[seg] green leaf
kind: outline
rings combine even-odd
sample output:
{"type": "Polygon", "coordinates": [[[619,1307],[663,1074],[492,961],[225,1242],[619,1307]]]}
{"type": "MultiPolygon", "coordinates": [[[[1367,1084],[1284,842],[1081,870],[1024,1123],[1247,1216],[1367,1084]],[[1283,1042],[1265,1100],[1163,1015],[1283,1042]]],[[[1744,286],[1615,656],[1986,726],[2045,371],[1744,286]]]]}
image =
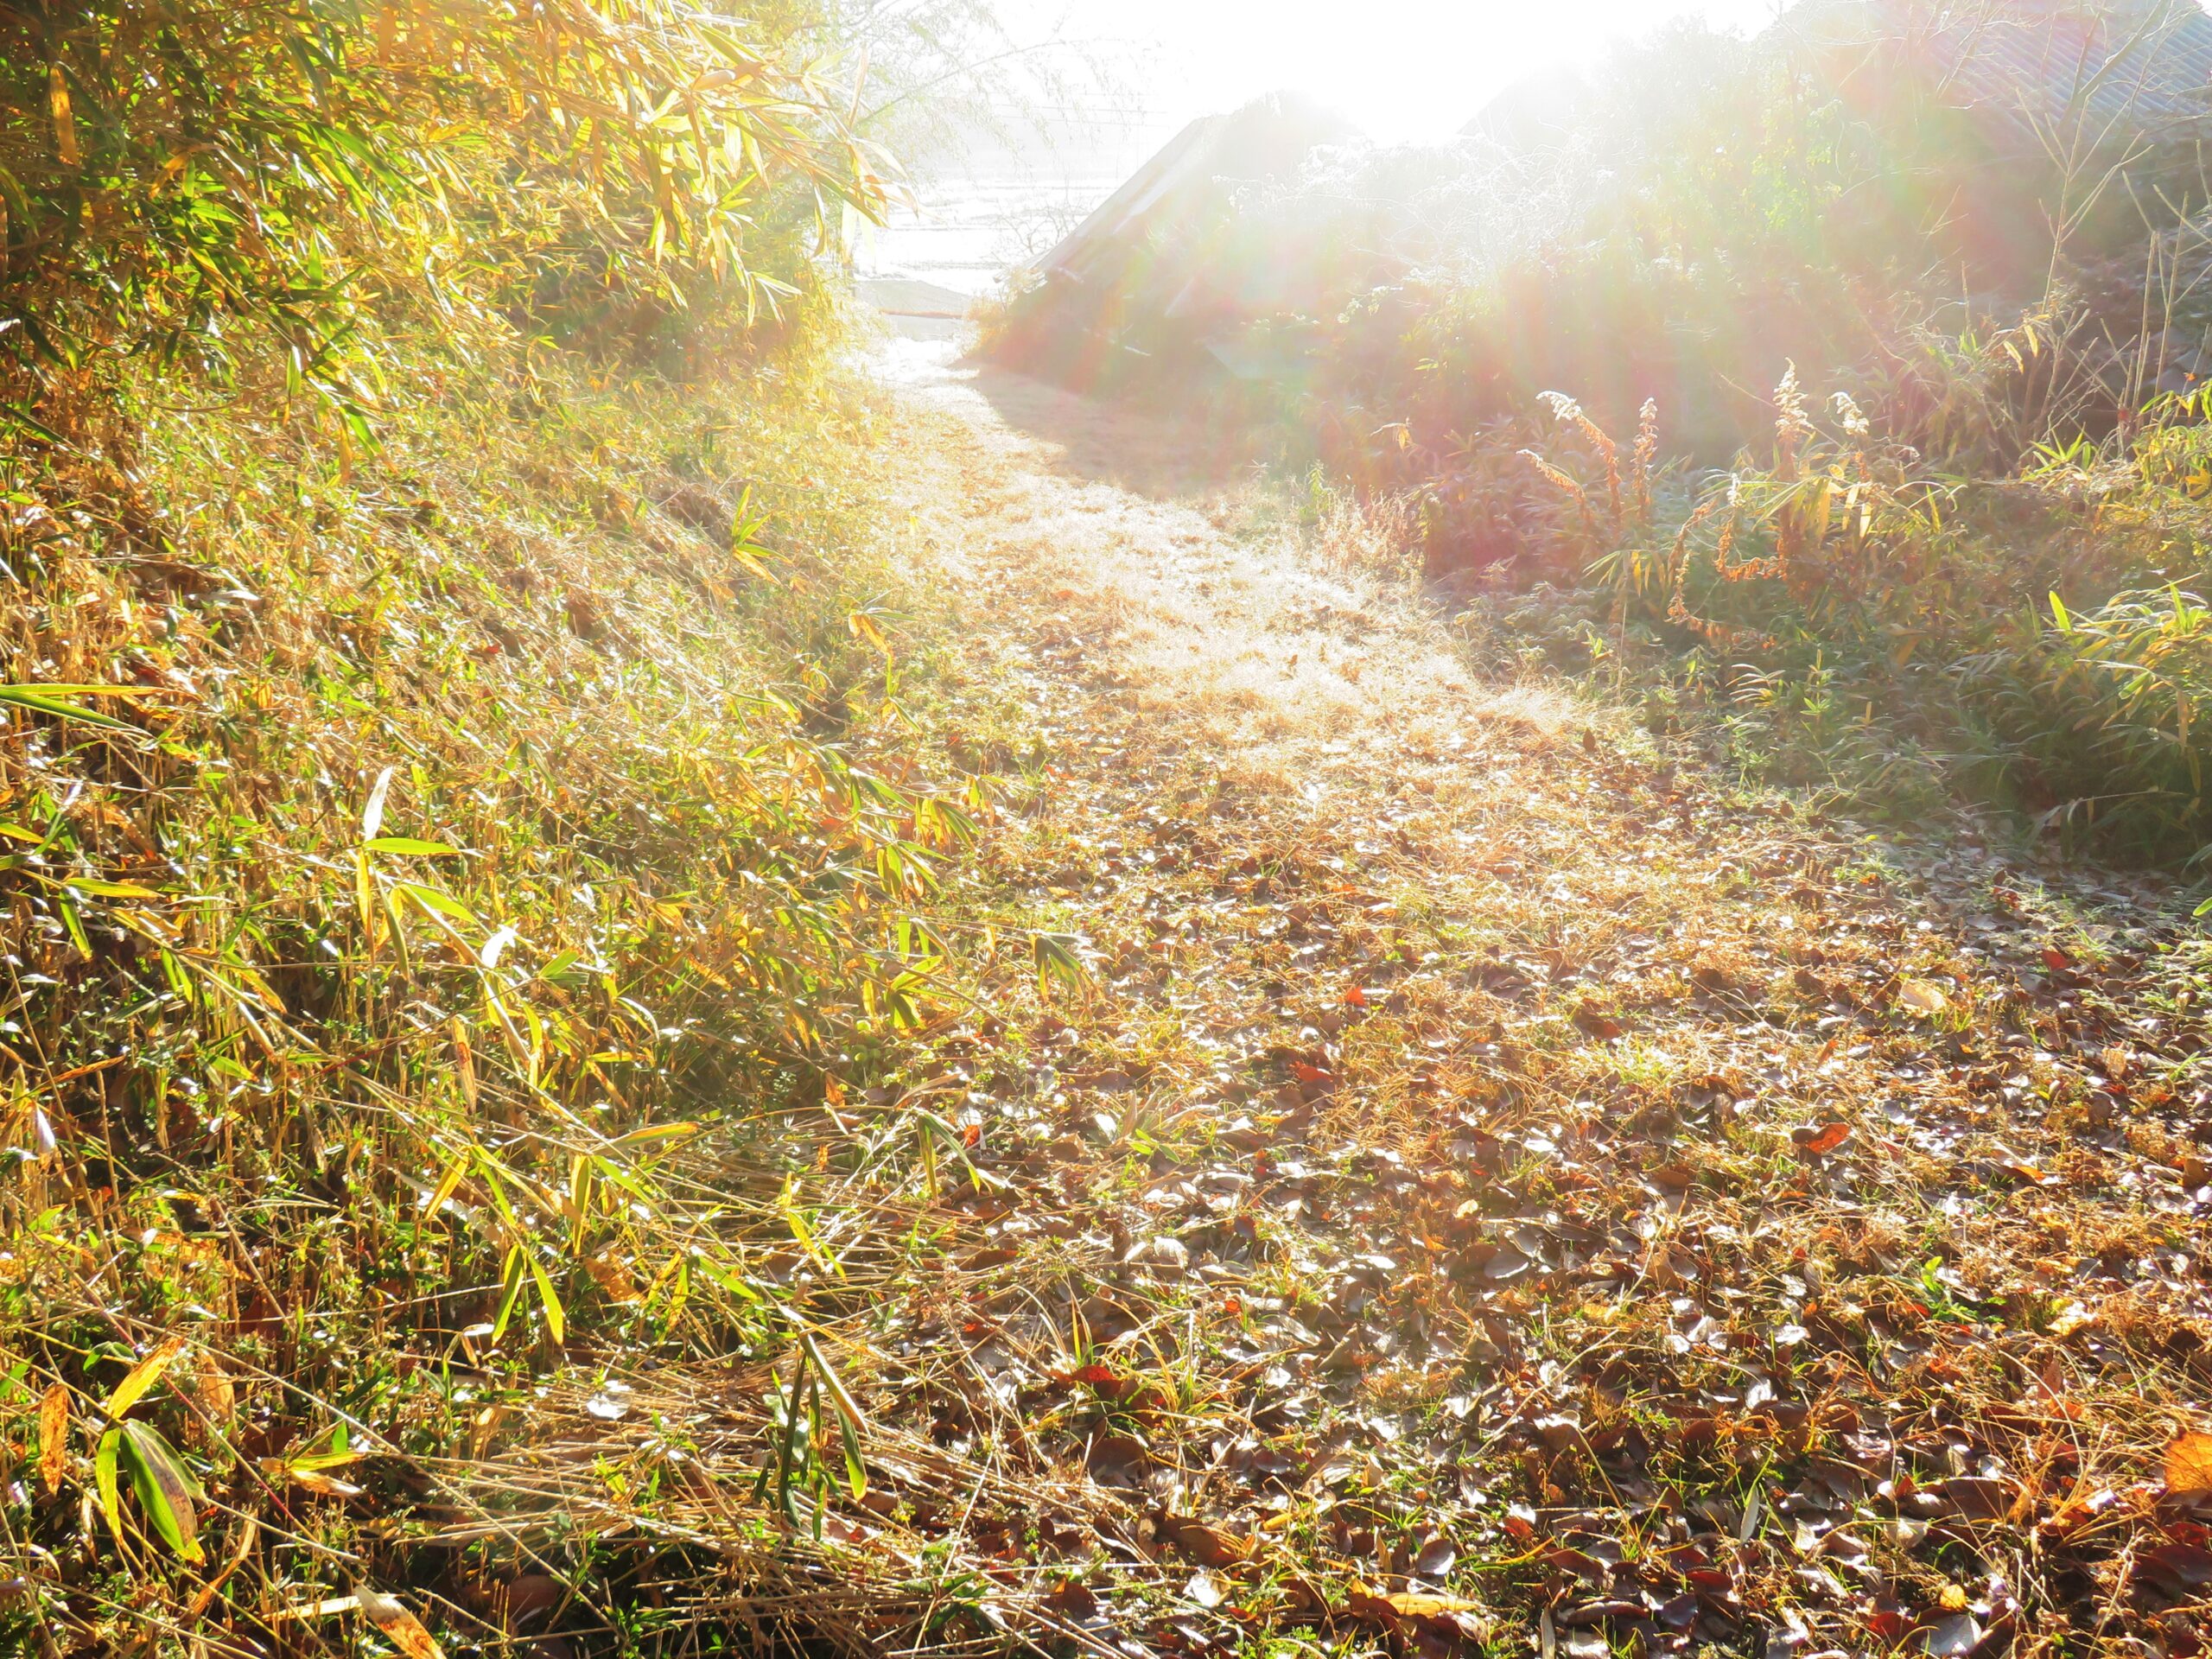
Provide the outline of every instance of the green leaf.
{"type": "Polygon", "coordinates": [[[64,885],[73,892],[92,897],[102,898],[157,899],[163,896],[157,891],[135,883],[111,881],[77,877],[65,879],[64,885]]]}
{"type": "Polygon", "coordinates": [[[456,855],[460,849],[445,843],[403,836],[377,836],[363,842],[367,851],[406,855],[436,856],[456,855]]]}
{"type": "Polygon", "coordinates": [[[205,1561],[205,1553],[198,1541],[194,1486],[177,1454],[156,1429],[143,1422],[133,1420],[122,1425],[123,1449],[130,1461],[134,1491],[158,1535],[181,1560],[194,1565],[205,1561]]]}
{"type": "Polygon", "coordinates": [[[866,1476],[861,1459],[862,1427],[859,1407],[829,1363],[811,1332],[801,1326],[800,1339],[807,1358],[831,1402],[838,1423],[850,1491],[856,1501],[866,1493],[866,1476]]]}
{"type": "Polygon", "coordinates": [[[442,889],[422,883],[399,882],[394,885],[394,893],[412,900],[425,911],[447,917],[470,925],[479,925],[474,914],[461,901],[442,889]]]}
{"type": "Polygon", "coordinates": [[[118,1456],[122,1437],[120,1429],[110,1429],[100,1438],[96,1452],[95,1465],[96,1484],[101,1511],[119,1548],[124,1541],[120,1512],[118,1473],[118,1456]]]}
{"type": "Polygon", "coordinates": [[[502,1337],[519,1299],[525,1279],[523,1246],[511,1247],[505,1264],[504,1292],[493,1323],[491,1338],[495,1344],[502,1337]]]}
{"type": "Polygon", "coordinates": [[[139,729],[128,722],[84,706],[76,698],[105,696],[127,699],[149,696],[146,689],[91,684],[0,684],[0,704],[108,728],[135,732],[139,729]]]}
{"type": "Polygon", "coordinates": [[[2050,607],[2056,624],[2062,632],[2070,635],[2074,631],[2073,623],[2059,596],[2054,590],[2049,595],[2050,607]]]}
{"type": "Polygon", "coordinates": [[[549,1331],[556,1344],[565,1341],[565,1311],[549,1275],[535,1252],[526,1252],[526,1258],[531,1273],[535,1281],[549,1331]]]}
{"type": "Polygon", "coordinates": [[[30,433],[58,447],[74,453],[73,448],[57,432],[21,408],[0,403],[0,422],[30,433]]]}
{"type": "Polygon", "coordinates": [[[1039,989],[1046,990],[1055,978],[1071,990],[1081,991],[1090,982],[1090,976],[1076,950],[1076,940],[1071,936],[1041,932],[1034,937],[1033,946],[1039,989]]]}

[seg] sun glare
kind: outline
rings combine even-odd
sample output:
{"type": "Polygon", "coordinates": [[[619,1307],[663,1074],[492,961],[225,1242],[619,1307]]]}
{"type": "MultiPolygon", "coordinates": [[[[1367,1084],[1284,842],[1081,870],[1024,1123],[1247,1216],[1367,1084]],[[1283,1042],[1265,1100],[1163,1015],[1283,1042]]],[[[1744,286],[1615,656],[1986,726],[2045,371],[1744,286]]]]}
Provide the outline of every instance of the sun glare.
{"type": "Polygon", "coordinates": [[[1379,143],[1433,140],[1452,135],[1492,95],[1523,75],[1592,61],[1611,46],[1684,19],[1699,18],[1715,27],[1756,30],[1775,15],[1773,0],[1377,0],[1350,9],[1332,0],[1077,0],[1076,4],[1040,7],[1039,18],[1059,23],[1070,39],[1132,44],[1146,57],[1143,119],[1153,128],[1171,128],[1192,116],[1232,106],[1269,91],[1295,87],[1331,104],[1379,143]]]}

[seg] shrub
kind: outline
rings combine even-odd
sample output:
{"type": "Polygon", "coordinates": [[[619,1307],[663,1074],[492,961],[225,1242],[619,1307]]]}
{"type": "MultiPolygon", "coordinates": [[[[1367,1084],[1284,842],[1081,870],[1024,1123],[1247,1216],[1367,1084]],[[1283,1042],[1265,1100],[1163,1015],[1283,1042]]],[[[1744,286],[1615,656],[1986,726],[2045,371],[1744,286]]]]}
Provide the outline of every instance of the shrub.
{"type": "Polygon", "coordinates": [[[20,429],[73,440],[88,436],[130,360],[231,377],[244,351],[271,346],[293,391],[312,388],[357,420],[378,402],[377,365],[360,351],[362,308],[402,295],[434,312],[474,306],[503,308],[529,327],[623,334],[645,314],[723,288],[749,308],[788,294],[804,261],[760,239],[760,213],[776,190],[870,204],[875,190],[868,158],[844,126],[839,101],[805,61],[797,20],[737,26],[680,0],[578,0],[521,8],[493,0],[148,9],[98,0],[65,13],[11,11],[0,20],[0,185],[7,257],[0,285],[0,380],[20,429]]]}
{"type": "Polygon", "coordinates": [[[2069,840],[2142,857],[2189,856],[2212,836],[2205,790],[2207,696],[2212,696],[2212,617],[2199,597],[2212,531],[2212,433],[2201,397],[2164,399],[2100,446],[2079,441],[2015,478],[1974,480],[1935,472],[1914,448],[1880,434],[1848,394],[1832,393],[1823,419],[1792,370],[1774,395],[1775,435],[1766,454],[1700,474],[1656,464],[1655,407],[1627,453],[1573,401],[1554,396],[1554,436],[1518,457],[1553,498],[1543,531],[1608,598],[1614,631],[1665,646],[1681,693],[1716,684],[1731,723],[1757,727],[1758,768],[1785,781],[1840,787],[1875,810],[1916,814],[1944,785],[2023,811],[2069,840]]]}

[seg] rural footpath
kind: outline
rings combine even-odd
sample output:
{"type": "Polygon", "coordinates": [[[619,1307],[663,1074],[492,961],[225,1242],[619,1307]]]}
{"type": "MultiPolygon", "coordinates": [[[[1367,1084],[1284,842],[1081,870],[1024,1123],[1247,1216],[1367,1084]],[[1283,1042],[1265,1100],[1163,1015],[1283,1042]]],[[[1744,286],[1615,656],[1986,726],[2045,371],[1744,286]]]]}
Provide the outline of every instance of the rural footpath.
{"type": "Polygon", "coordinates": [[[957,636],[976,677],[975,742],[1028,752],[1038,788],[983,843],[984,890],[1081,939],[1092,982],[1019,1032],[994,1019],[946,1049],[938,1075],[995,1182],[967,1192],[956,1278],[887,1348],[883,1415],[928,1446],[907,1522],[959,1541],[943,1594],[966,1618],[1098,1653],[1330,1650],[1557,1652],[2192,1652],[2204,1587],[2208,1148],[2196,1141],[2195,931],[2155,886],[2040,868],[1957,836],[1920,842],[1804,823],[1783,803],[1726,802],[1723,779],[1656,747],[1599,698],[1476,671],[1443,613],[1411,586],[1292,521],[1207,430],[898,342],[883,362],[899,426],[891,494],[958,596],[957,636]]]}
{"type": "Polygon", "coordinates": [[[805,0],[736,20],[691,0],[390,0],[307,9],[85,4],[0,12],[0,1659],[2206,1659],[2212,1644],[2212,16],[2197,0],[1805,0],[1732,29],[1625,3],[1555,16],[1440,4],[1386,18],[1171,7],[1141,75],[1080,44],[1144,8],[1071,3],[1052,43],[991,0],[805,0]],[[1444,68],[1420,142],[1370,142],[1332,106],[1363,52],[1385,113],[1444,68]],[[1031,171],[1024,109],[1090,181],[1031,171]],[[921,224],[903,175],[965,203],[961,223],[921,224]]]}

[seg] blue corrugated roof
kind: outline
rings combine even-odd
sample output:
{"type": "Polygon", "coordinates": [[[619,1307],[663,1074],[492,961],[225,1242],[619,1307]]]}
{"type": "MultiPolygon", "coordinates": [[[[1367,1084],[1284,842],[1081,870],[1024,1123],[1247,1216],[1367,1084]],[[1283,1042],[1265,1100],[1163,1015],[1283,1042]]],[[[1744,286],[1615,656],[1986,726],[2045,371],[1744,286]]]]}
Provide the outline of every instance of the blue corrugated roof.
{"type": "Polygon", "coordinates": [[[2196,0],[1806,0],[1776,23],[1773,36],[1780,44],[1901,55],[1932,77],[1938,96],[1960,106],[1983,111],[2024,127],[2048,130],[2054,121],[2080,121],[2088,132],[2156,136],[2212,117],[2212,18],[2196,0]]]}

